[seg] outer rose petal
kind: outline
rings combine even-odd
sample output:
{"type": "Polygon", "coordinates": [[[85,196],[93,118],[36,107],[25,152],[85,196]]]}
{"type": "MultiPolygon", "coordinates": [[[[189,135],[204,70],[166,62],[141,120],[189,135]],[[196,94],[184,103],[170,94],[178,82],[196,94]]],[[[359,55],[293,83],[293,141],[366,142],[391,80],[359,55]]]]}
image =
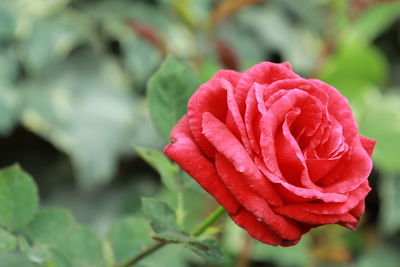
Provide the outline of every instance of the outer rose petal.
{"type": "Polygon", "coordinates": [[[233,221],[241,227],[245,229],[250,235],[264,243],[276,246],[282,244],[282,238],[272,231],[267,225],[262,222],[257,220],[255,216],[245,209],[241,208],[237,214],[230,215],[233,221]]]}
{"type": "Polygon", "coordinates": [[[190,99],[188,105],[188,114],[190,122],[190,126],[195,142],[208,157],[213,158],[215,150],[209,143],[202,134],[202,114],[205,112],[210,112],[219,119],[224,121],[227,113],[227,101],[226,103],[227,92],[222,81],[235,85],[240,77],[240,74],[234,71],[221,70],[211,80],[199,87],[192,97],[190,99]]]}
{"type": "Polygon", "coordinates": [[[338,203],[301,203],[285,205],[286,207],[290,207],[304,210],[305,211],[316,214],[322,214],[331,215],[348,213],[357,206],[360,201],[364,199],[371,189],[368,184],[368,182],[366,182],[355,190],[349,193],[349,197],[346,202],[338,203]]]}
{"type": "Polygon", "coordinates": [[[203,113],[203,133],[209,141],[216,148],[218,152],[225,156],[234,165],[237,170],[243,174],[248,185],[263,198],[273,205],[281,205],[282,203],[281,199],[272,186],[268,179],[263,176],[254,164],[246,151],[239,141],[232,134],[223,123],[218,120],[210,113],[203,113]]]}
{"type": "MultiPolygon", "coordinates": [[[[360,202],[354,209],[350,211],[351,216],[352,215],[359,220],[360,216],[365,213],[365,201],[364,199],[360,201],[360,202]]],[[[341,225],[342,225],[353,230],[356,228],[359,221],[355,222],[356,223],[341,223],[341,225]]]]}
{"type": "Polygon", "coordinates": [[[218,153],[216,155],[216,166],[219,174],[225,184],[243,207],[264,223],[268,225],[270,229],[284,239],[289,240],[296,240],[300,238],[302,234],[302,231],[296,223],[282,216],[275,214],[271,209],[268,203],[262,198],[252,191],[248,185],[244,181],[240,173],[236,171],[230,162],[225,157],[218,153]]]}
{"type": "Polygon", "coordinates": [[[356,218],[348,213],[342,214],[327,215],[323,214],[316,214],[300,209],[290,206],[282,206],[280,207],[273,207],[273,210],[277,213],[285,216],[294,220],[298,222],[310,224],[327,224],[342,223],[346,223],[353,224],[358,222],[356,218]]]}
{"type": "Polygon", "coordinates": [[[172,160],[179,164],[182,169],[183,169],[191,176],[208,192],[230,213],[235,213],[239,210],[240,205],[237,201],[227,189],[220,179],[213,164],[210,163],[202,154],[198,146],[194,143],[189,130],[189,125],[187,116],[184,116],[173,129],[171,135],[171,141],[173,142],[164,149],[164,153],[172,160]]]}
{"type": "Polygon", "coordinates": [[[371,157],[376,143],[376,141],[365,137],[361,135],[359,135],[359,138],[361,143],[363,147],[370,157],[371,157]]]}

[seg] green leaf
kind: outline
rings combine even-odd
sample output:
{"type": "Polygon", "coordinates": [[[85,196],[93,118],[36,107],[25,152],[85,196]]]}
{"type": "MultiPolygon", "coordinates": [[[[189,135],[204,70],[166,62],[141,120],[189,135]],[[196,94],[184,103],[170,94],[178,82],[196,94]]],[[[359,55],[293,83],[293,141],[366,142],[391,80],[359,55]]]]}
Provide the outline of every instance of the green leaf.
{"type": "Polygon", "coordinates": [[[19,99],[20,99],[18,93],[13,86],[7,83],[3,83],[0,79],[0,134],[8,134],[12,130],[14,126],[17,122],[20,110],[19,99]]]}
{"type": "Polygon", "coordinates": [[[36,265],[32,263],[27,259],[25,257],[22,253],[16,251],[12,251],[14,252],[2,253],[0,255],[0,267],[36,267],[36,265]]]}
{"type": "Polygon", "coordinates": [[[167,242],[180,243],[193,246],[203,250],[208,250],[208,247],[205,245],[200,241],[195,238],[189,236],[182,233],[170,232],[163,232],[152,236],[152,238],[158,241],[163,242],[167,242]]]}
{"type": "Polygon", "coordinates": [[[147,88],[147,94],[149,103],[150,113],[154,123],[164,137],[168,140],[172,128],[182,117],[187,111],[187,104],[189,99],[199,85],[200,84],[198,79],[195,75],[188,67],[171,57],[168,57],[164,62],[156,73],[150,78],[147,88]]]}
{"type": "Polygon", "coordinates": [[[399,265],[400,259],[399,255],[397,250],[392,247],[385,245],[385,246],[365,251],[354,265],[356,267],[369,267],[382,266],[380,265],[387,267],[396,267],[399,265]]]}
{"type": "Polygon", "coordinates": [[[36,243],[48,244],[52,244],[64,238],[65,233],[70,229],[73,223],[73,218],[69,211],[64,209],[52,208],[48,208],[40,211],[38,213],[31,223],[26,227],[25,231],[30,238],[36,243]]]}
{"type": "Polygon", "coordinates": [[[161,139],[151,124],[150,119],[146,113],[145,105],[140,100],[129,88],[124,73],[115,60],[105,57],[98,57],[93,53],[86,50],[78,50],[81,52],[74,53],[61,63],[52,65],[51,70],[47,71],[39,78],[31,81],[24,86],[24,109],[22,113],[22,121],[25,127],[50,142],[56,147],[66,153],[71,159],[79,185],[88,190],[101,186],[110,180],[116,170],[119,158],[124,155],[132,152],[128,144],[134,144],[161,146],[161,139]]]}
{"type": "Polygon", "coordinates": [[[180,169],[169,160],[166,155],[161,152],[157,150],[146,148],[139,147],[135,146],[135,150],[143,160],[144,160],[151,166],[160,174],[163,184],[170,190],[177,190],[179,186],[179,181],[178,177],[180,174],[180,169]]]}
{"type": "Polygon", "coordinates": [[[44,263],[42,265],[46,267],[69,267],[71,266],[68,261],[65,257],[61,252],[57,250],[52,248],[51,251],[52,257],[44,263]]]}
{"type": "Polygon", "coordinates": [[[140,251],[144,246],[149,245],[153,242],[149,236],[151,230],[147,223],[143,220],[137,219],[139,218],[127,217],[119,220],[111,227],[107,235],[107,238],[110,242],[117,262],[123,262],[128,259],[132,257],[140,251]]]}
{"type": "Polygon", "coordinates": [[[218,244],[215,240],[208,239],[206,240],[202,240],[200,244],[204,246],[207,249],[201,248],[201,247],[197,245],[191,244],[188,246],[193,252],[197,254],[203,258],[208,262],[213,263],[220,263],[224,261],[225,261],[225,257],[218,244]]]}
{"type": "Polygon", "coordinates": [[[32,262],[37,263],[42,263],[50,259],[52,255],[48,247],[47,246],[39,245],[30,246],[26,239],[20,236],[18,240],[18,244],[21,251],[26,257],[28,259],[32,262]]]}
{"type": "Polygon", "coordinates": [[[12,250],[16,247],[16,239],[12,234],[5,230],[1,228],[0,229],[0,253],[3,253],[12,250]]]}
{"type": "Polygon", "coordinates": [[[400,17],[400,3],[394,1],[392,2],[384,3],[372,5],[370,8],[366,9],[356,21],[349,28],[350,33],[350,37],[346,35],[349,39],[352,35],[357,38],[362,38],[369,42],[372,41],[392,24],[400,17]]]}
{"type": "MultiPolygon", "coordinates": [[[[295,23],[287,18],[287,11],[277,5],[267,3],[269,5],[263,8],[247,9],[240,12],[237,16],[242,26],[246,31],[243,35],[228,34],[232,29],[227,30],[225,35],[231,35],[230,40],[237,36],[237,43],[242,43],[242,36],[246,36],[250,30],[253,34],[251,35],[257,37],[253,39],[253,44],[245,43],[241,46],[244,56],[248,53],[251,55],[255,51],[248,51],[250,46],[254,50],[262,49],[270,53],[278,53],[283,56],[283,60],[288,61],[295,67],[296,71],[310,71],[316,58],[316,52],[319,48],[316,45],[317,41],[311,37],[314,34],[310,32],[310,27],[305,26],[301,23],[295,23]],[[262,47],[257,47],[254,43],[262,44],[262,47]]],[[[258,59],[265,56],[265,51],[258,59]]],[[[298,1],[296,1],[297,9],[299,9],[298,1]]],[[[247,61],[246,67],[248,63],[256,63],[247,61]]],[[[300,4],[302,7],[307,4],[300,4]]],[[[306,12],[310,12],[309,8],[306,12]]],[[[236,46],[236,42],[232,43],[236,46]]],[[[246,58],[241,56],[242,59],[246,58]]]]}
{"type": "Polygon", "coordinates": [[[142,198],[142,206],[144,213],[146,217],[150,222],[151,226],[156,233],[165,232],[180,232],[180,228],[176,221],[176,216],[174,211],[165,203],[158,200],[153,199],[149,198],[142,198]]]}
{"type": "Polygon", "coordinates": [[[171,244],[164,247],[160,249],[155,253],[149,255],[141,260],[140,267],[158,267],[163,266],[184,267],[188,267],[188,260],[190,261],[194,255],[186,248],[177,244],[171,244]]]}
{"type": "Polygon", "coordinates": [[[388,63],[386,59],[379,50],[362,42],[355,40],[344,43],[340,46],[337,52],[333,56],[329,58],[322,70],[319,78],[325,82],[335,87],[345,96],[351,100],[358,97],[372,86],[378,86],[383,84],[386,79],[387,72],[389,68],[388,63]]]}
{"type": "Polygon", "coordinates": [[[379,90],[371,90],[363,94],[363,96],[354,101],[354,108],[361,134],[373,139],[377,141],[373,156],[374,163],[387,171],[396,172],[400,171],[400,159],[398,155],[398,149],[400,146],[400,115],[399,111],[400,101],[399,94],[389,93],[382,94],[379,90]]]}
{"type": "Polygon", "coordinates": [[[6,168],[0,171],[0,225],[10,229],[20,229],[32,220],[37,210],[39,200],[36,186],[29,174],[23,171],[18,165],[14,165],[14,166],[6,168]]]}
{"type": "MultiPolygon", "coordinates": [[[[31,29],[25,38],[25,42],[22,43],[24,49],[21,50],[21,54],[24,65],[29,73],[34,74],[39,74],[47,71],[53,67],[56,62],[63,59],[75,48],[79,45],[85,44],[91,36],[88,32],[88,22],[80,17],[76,13],[65,10],[56,16],[45,17],[34,19],[31,23],[31,29]]],[[[67,2],[70,0],[58,0],[58,2],[67,2]]]]}
{"type": "Polygon", "coordinates": [[[380,207],[379,220],[379,228],[383,234],[387,236],[391,236],[397,232],[400,228],[400,198],[398,197],[398,193],[400,189],[400,176],[398,175],[383,173],[382,177],[379,181],[379,193],[380,199],[382,203],[380,207]]]}
{"type": "Polygon", "coordinates": [[[154,239],[161,242],[166,242],[179,243],[190,249],[192,251],[202,257],[207,261],[213,263],[220,263],[224,261],[225,257],[219,247],[218,243],[214,240],[209,239],[205,240],[199,240],[195,238],[182,233],[172,232],[162,232],[164,233],[159,233],[153,236],[153,240],[154,239]]]}
{"type": "Polygon", "coordinates": [[[12,38],[14,34],[15,30],[16,22],[16,17],[11,14],[6,10],[0,8],[0,25],[2,25],[0,28],[0,43],[4,40],[8,40],[12,38]]]}
{"type": "Polygon", "coordinates": [[[101,240],[92,230],[85,226],[77,226],[65,236],[64,240],[60,241],[57,246],[56,251],[61,254],[63,258],[67,260],[70,266],[92,266],[101,267],[105,266],[105,260],[102,242],[101,240]]]}

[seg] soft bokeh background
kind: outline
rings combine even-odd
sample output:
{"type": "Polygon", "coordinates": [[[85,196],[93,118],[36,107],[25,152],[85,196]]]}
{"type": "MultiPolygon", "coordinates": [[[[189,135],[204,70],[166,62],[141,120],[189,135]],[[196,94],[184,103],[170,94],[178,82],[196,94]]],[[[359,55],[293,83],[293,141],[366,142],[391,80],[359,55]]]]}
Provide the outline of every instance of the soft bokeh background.
{"type": "MultiPolygon", "coordinates": [[[[0,168],[19,161],[23,168],[35,177],[44,206],[68,207],[80,222],[91,225],[101,235],[119,237],[107,231],[112,224],[135,222],[135,240],[138,244],[151,242],[147,234],[149,229],[140,209],[140,196],[156,196],[173,204],[177,197],[163,188],[156,172],[136,156],[131,146],[139,145],[160,149],[166,143],[153,127],[149,118],[145,96],[146,82],[168,53],[188,63],[205,82],[221,67],[242,71],[256,63],[266,60],[276,62],[289,61],[296,72],[306,77],[319,78],[337,87],[350,101],[359,123],[361,133],[378,141],[374,156],[375,168],[369,180],[373,188],[367,199],[367,210],[357,231],[351,231],[338,226],[327,226],[314,230],[297,246],[289,248],[273,248],[250,239],[229,220],[223,222],[220,235],[224,249],[230,260],[221,266],[400,266],[400,1],[376,0],[141,0],[0,0],[0,168]]],[[[174,245],[164,248],[143,262],[143,266],[205,266],[204,262],[174,245]]],[[[213,200],[194,185],[185,191],[187,226],[191,227],[216,206],[213,200]]]]}

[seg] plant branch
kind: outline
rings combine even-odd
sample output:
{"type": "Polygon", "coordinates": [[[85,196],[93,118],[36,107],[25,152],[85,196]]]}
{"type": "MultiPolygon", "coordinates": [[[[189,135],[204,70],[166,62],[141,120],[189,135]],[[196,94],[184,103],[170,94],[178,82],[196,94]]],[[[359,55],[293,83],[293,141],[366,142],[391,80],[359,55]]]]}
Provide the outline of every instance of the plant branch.
{"type": "Polygon", "coordinates": [[[220,206],[201,223],[192,231],[191,235],[195,236],[196,237],[201,235],[207,228],[213,224],[225,213],[225,209],[224,208],[220,206]]]}
{"type": "MultiPolygon", "coordinates": [[[[120,264],[117,264],[113,267],[127,267],[131,266],[135,264],[145,257],[156,251],[161,248],[165,245],[172,242],[166,241],[162,241],[164,242],[158,242],[146,248],[136,255],[130,259],[125,262],[120,264]]],[[[225,209],[223,207],[219,207],[211,214],[191,232],[191,235],[196,237],[201,235],[205,230],[213,224],[225,213],[225,209]]]]}
{"type": "Polygon", "coordinates": [[[143,250],[138,254],[132,258],[125,262],[120,264],[116,264],[115,267],[128,267],[133,265],[140,261],[143,258],[152,253],[156,251],[168,243],[169,242],[157,242],[151,246],[146,248],[143,250]]]}

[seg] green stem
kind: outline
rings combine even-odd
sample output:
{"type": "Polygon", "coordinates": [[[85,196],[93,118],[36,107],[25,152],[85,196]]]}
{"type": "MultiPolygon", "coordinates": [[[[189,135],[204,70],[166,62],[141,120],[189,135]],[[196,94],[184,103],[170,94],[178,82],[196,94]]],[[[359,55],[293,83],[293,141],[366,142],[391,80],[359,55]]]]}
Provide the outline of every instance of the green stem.
{"type": "Polygon", "coordinates": [[[178,179],[177,201],[177,208],[176,213],[177,221],[178,225],[182,227],[184,222],[185,215],[184,200],[184,193],[183,195],[184,186],[183,175],[183,171],[180,171],[180,175],[177,177],[178,179]]]}
{"type": "Polygon", "coordinates": [[[176,213],[177,221],[178,225],[182,227],[182,226],[184,222],[185,215],[184,202],[183,193],[181,189],[177,192],[177,209],[176,213]]]}
{"type": "Polygon", "coordinates": [[[132,258],[125,262],[121,264],[116,264],[115,267],[128,267],[133,265],[140,261],[143,258],[152,253],[156,251],[168,243],[169,242],[157,242],[151,246],[146,248],[138,254],[132,258]]]}
{"type": "MultiPolygon", "coordinates": [[[[205,230],[213,224],[224,214],[225,210],[223,207],[219,207],[211,214],[201,223],[191,232],[191,235],[196,237],[201,235],[205,230]]],[[[165,241],[163,242],[158,242],[149,247],[148,247],[143,250],[138,254],[132,258],[125,262],[121,264],[116,264],[115,267],[128,267],[133,265],[140,261],[143,258],[156,251],[162,247],[171,242],[165,241]]]]}
{"type": "Polygon", "coordinates": [[[192,231],[191,235],[195,236],[196,237],[201,235],[207,228],[213,224],[225,213],[225,209],[224,208],[220,206],[201,223],[192,231]]]}

